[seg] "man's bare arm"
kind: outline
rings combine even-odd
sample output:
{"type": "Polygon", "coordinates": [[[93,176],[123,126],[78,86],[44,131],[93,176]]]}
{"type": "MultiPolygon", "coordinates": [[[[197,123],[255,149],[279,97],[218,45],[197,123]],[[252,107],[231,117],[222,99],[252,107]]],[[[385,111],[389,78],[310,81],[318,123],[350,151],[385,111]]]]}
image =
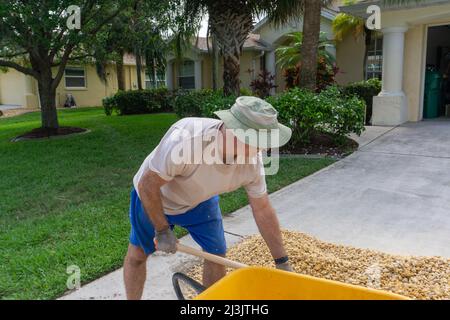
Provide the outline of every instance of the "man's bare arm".
{"type": "Polygon", "coordinates": [[[249,197],[249,201],[252,209],[254,218],[259,230],[261,234],[268,246],[274,259],[278,259],[287,256],[283,243],[279,222],[275,212],[270,202],[268,195],[267,194],[260,198],[253,198],[249,197]]]}
{"type": "Polygon", "coordinates": [[[148,216],[157,232],[165,230],[169,228],[169,225],[165,216],[162,203],[161,197],[161,193],[160,188],[167,182],[154,172],[149,169],[142,177],[139,182],[138,188],[139,192],[139,197],[148,216]]]}

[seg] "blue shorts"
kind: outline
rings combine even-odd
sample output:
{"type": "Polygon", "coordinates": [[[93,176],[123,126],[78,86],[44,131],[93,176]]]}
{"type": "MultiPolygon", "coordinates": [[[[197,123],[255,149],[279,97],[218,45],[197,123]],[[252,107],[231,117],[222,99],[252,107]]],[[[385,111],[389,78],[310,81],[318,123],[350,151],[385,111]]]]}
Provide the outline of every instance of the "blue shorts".
{"type": "MultiPolygon", "coordinates": [[[[224,255],[226,252],[226,244],[222,220],[222,216],[219,204],[219,196],[214,197],[202,203],[185,213],[178,215],[165,215],[172,230],[175,224],[188,230],[192,237],[201,247],[206,252],[218,255],[224,255]]],[[[131,225],[131,231],[129,240],[132,245],[142,248],[147,256],[156,251],[154,244],[154,239],[155,233],[154,228],[145,211],[136,191],[133,189],[131,193],[130,210],[129,214],[131,225]]]]}

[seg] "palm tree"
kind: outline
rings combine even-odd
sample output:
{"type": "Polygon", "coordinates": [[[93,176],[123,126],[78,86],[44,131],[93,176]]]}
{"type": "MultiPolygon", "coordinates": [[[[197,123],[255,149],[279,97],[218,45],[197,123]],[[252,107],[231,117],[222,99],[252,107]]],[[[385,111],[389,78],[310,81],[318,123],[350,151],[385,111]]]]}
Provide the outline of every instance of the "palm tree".
{"type": "Polygon", "coordinates": [[[188,25],[200,16],[206,13],[209,13],[209,27],[217,42],[217,44],[223,55],[224,69],[223,78],[224,86],[223,90],[225,95],[233,94],[238,96],[240,89],[240,82],[239,78],[240,70],[240,59],[244,42],[253,28],[253,17],[262,14],[266,14],[269,20],[277,25],[281,25],[292,19],[299,17],[303,11],[305,0],[295,1],[297,0],[231,0],[227,1],[205,0],[185,0],[185,21],[188,25]]]}
{"type": "MultiPolygon", "coordinates": [[[[286,86],[288,89],[296,86],[300,86],[300,74],[303,67],[303,61],[300,50],[303,43],[303,33],[299,32],[294,32],[287,35],[287,44],[278,48],[276,52],[278,58],[277,63],[284,70],[283,72],[286,82],[286,86]]],[[[326,32],[321,32],[319,38],[317,61],[316,70],[317,76],[316,81],[315,90],[321,90],[325,88],[329,85],[334,82],[334,77],[338,70],[335,65],[336,59],[331,52],[327,49],[334,48],[334,41],[328,39],[326,32]]]]}
{"type": "Polygon", "coordinates": [[[321,12],[322,8],[331,2],[328,0],[304,0],[304,8],[303,31],[304,38],[303,39],[303,43],[300,49],[300,53],[302,57],[302,67],[300,73],[300,80],[299,85],[311,90],[315,90],[317,81],[317,59],[321,22],[321,12]]]}
{"type": "MultiPolygon", "coordinates": [[[[282,69],[298,66],[303,60],[300,52],[303,42],[303,32],[293,32],[286,35],[287,40],[287,44],[276,49],[276,54],[278,58],[277,63],[282,69]]],[[[320,32],[319,40],[318,45],[318,55],[319,59],[323,59],[326,63],[330,65],[334,64],[336,60],[333,54],[332,54],[326,49],[330,49],[334,48],[334,43],[327,38],[327,34],[324,32],[320,32]]]]}

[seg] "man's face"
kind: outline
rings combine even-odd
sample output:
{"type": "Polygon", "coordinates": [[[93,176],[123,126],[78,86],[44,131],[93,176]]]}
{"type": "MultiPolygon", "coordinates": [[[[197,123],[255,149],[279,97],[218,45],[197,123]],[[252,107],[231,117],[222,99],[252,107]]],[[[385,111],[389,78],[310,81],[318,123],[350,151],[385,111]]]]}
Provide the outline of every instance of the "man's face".
{"type": "Polygon", "coordinates": [[[233,130],[222,128],[222,133],[224,134],[225,140],[224,140],[226,147],[225,149],[228,156],[236,159],[238,158],[245,159],[245,163],[250,163],[249,160],[254,158],[262,149],[252,146],[241,141],[233,134],[233,130]]]}
{"type": "Polygon", "coordinates": [[[258,152],[260,151],[259,148],[246,144],[242,142],[234,136],[233,135],[235,146],[235,154],[239,156],[243,153],[246,159],[251,158],[252,158],[257,155],[258,152]]]}

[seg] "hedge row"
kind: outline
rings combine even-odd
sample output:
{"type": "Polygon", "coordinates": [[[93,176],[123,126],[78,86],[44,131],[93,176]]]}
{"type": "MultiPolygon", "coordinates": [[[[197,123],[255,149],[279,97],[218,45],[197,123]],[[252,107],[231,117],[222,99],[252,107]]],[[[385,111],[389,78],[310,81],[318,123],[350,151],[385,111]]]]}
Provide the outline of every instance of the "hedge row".
{"type": "MultiPolygon", "coordinates": [[[[315,133],[329,133],[336,137],[337,141],[343,140],[349,133],[361,134],[364,129],[364,118],[370,120],[371,115],[372,97],[378,94],[381,89],[380,81],[375,80],[352,84],[346,87],[331,86],[319,93],[297,88],[289,90],[266,99],[279,111],[279,121],[293,129],[292,145],[301,145],[309,142],[315,133]],[[364,113],[369,110],[367,115],[364,113]]],[[[170,92],[164,88],[147,90],[120,92],[111,97],[107,98],[103,101],[105,112],[109,115],[115,112],[120,115],[165,112],[175,112],[180,118],[189,117],[214,117],[214,112],[218,110],[229,109],[236,100],[236,96],[224,96],[222,91],[204,90],[195,90],[170,92]]],[[[249,92],[243,91],[240,95],[249,95],[249,92]]]]}
{"type": "Polygon", "coordinates": [[[103,99],[103,106],[106,114],[110,115],[114,112],[120,115],[142,114],[164,112],[171,112],[173,109],[173,102],[174,98],[172,92],[171,94],[167,88],[158,88],[156,89],[152,89],[137,91],[139,90],[125,91],[120,91],[114,95],[103,99]]]}
{"type": "Polygon", "coordinates": [[[373,110],[373,97],[379,94],[382,88],[381,80],[375,78],[367,81],[355,82],[341,88],[342,93],[347,96],[356,96],[365,101],[367,106],[366,110],[365,119],[366,124],[370,124],[372,116],[373,110]]]}

